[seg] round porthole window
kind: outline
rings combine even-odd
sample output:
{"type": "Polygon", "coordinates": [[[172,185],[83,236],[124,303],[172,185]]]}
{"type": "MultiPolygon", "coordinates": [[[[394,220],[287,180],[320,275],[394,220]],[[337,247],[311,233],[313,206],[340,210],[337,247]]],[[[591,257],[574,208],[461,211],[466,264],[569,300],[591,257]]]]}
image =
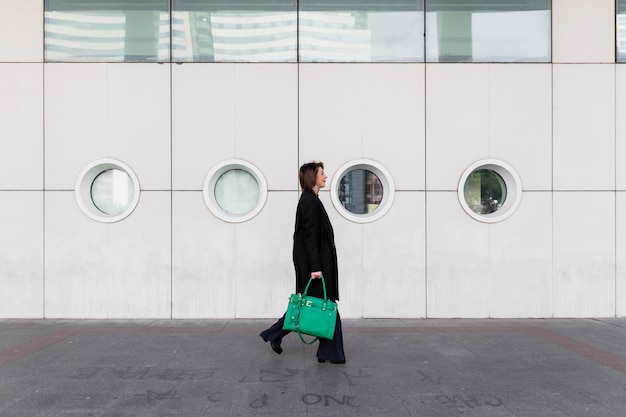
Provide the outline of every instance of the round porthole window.
{"type": "Polygon", "coordinates": [[[78,176],[75,187],[75,198],[81,210],[89,217],[94,220],[107,223],[119,221],[132,213],[138,203],[140,191],[139,182],[135,174],[125,163],[112,159],[102,159],[93,162],[85,167],[78,176]]]}
{"type": "Polygon", "coordinates": [[[225,221],[235,223],[247,221],[257,215],[264,206],[267,196],[267,186],[264,176],[256,167],[246,161],[233,159],[222,162],[211,170],[204,181],[203,194],[207,207],[217,217],[225,221]]]}
{"type": "Polygon", "coordinates": [[[476,162],[466,169],[459,182],[458,191],[459,200],[464,210],[473,218],[482,222],[491,223],[499,222],[511,216],[520,204],[522,195],[522,186],[520,178],[512,167],[502,161],[491,159],[487,159],[476,162]]]}
{"type": "Polygon", "coordinates": [[[334,176],[331,183],[331,198],[334,205],[341,215],[349,220],[359,223],[365,223],[375,221],[384,215],[390,208],[394,198],[395,188],[391,176],[383,166],[371,160],[356,160],[348,163],[341,167],[334,176]]]}

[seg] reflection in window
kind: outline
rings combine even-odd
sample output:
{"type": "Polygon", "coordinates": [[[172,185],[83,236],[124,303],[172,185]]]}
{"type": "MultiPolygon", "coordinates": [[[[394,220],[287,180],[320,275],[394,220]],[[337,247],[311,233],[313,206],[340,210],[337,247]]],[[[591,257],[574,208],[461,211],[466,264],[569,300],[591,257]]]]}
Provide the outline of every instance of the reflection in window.
{"type": "Polygon", "coordinates": [[[168,0],[134,0],[105,2],[98,0],[45,0],[45,52],[47,61],[95,61],[118,62],[146,62],[169,61],[169,34],[170,21],[168,0]]]}
{"type": "Polygon", "coordinates": [[[626,0],[617,0],[616,28],[616,36],[617,62],[626,62],[626,0]]]}
{"type": "Polygon", "coordinates": [[[119,169],[109,169],[102,172],[96,176],[91,185],[91,198],[96,208],[103,213],[112,216],[116,216],[125,212],[130,206],[133,201],[135,193],[134,185],[130,176],[125,172],[119,169]]]}
{"type": "Polygon", "coordinates": [[[299,61],[304,62],[355,61],[360,62],[395,61],[411,62],[423,61],[423,0],[389,0],[385,1],[367,0],[300,0],[299,29],[299,61]]]}
{"type": "Polygon", "coordinates": [[[507,191],[504,179],[497,172],[487,169],[477,169],[468,176],[464,186],[464,197],[467,204],[471,210],[478,214],[487,214],[492,213],[500,209],[506,200],[507,191]]]}
{"type": "Polygon", "coordinates": [[[278,0],[255,2],[247,0],[172,0],[172,61],[185,62],[195,61],[212,62],[229,61],[295,62],[297,58],[297,16],[295,0],[278,0]]]}
{"type": "Polygon", "coordinates": [[[260,191],[258,183],[252,174],[242,169],[230,169],[222,174],[216,181],[214,191],[215,199],[220,208],[229,214],[236,215],[241,215],[248,214],[257,207],[260,196],[260,191]]]}
{"type": "MultiPolygon", "coordinates": [[[[45,0],[45,61],[129,62],[423,62],[425,57],[427,62],[549,62],[551,55],[551,0],[270,0],[109,0],[45,0]]],[[[618,60],[626,60],[626,0],[618,0],[617,47],[618,60]]]]}
{"type": "Polygon", "coordinates": [[[383,198],[383,187],[381,182],[377,175],[370,171],[363,169],[355,169],[346,173],[339,182],[338,195],[339,200],[345,209],[354,214],[367,214],[376,210],[379,206],[383,198]]]}
{"type": "Polygon", "coordinates": [[[462,2],[455,0],[427,0],[426,5],[426,62],[549,62],[551,58],[551,0],[469,0],[462,2]]]}

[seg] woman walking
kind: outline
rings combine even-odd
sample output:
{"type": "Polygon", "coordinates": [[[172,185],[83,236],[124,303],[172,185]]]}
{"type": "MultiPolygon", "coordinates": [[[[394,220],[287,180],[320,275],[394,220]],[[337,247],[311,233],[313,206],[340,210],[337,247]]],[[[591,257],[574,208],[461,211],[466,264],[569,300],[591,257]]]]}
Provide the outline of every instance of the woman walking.
{"type": "MultiPolygon", "coordinates": [[[[296,276],[296,293],[303,293],[309,280],[313,278],[307,294],[319,298],[324,296],[322,283],[320,278],[324,277],[328,300],[339,301],[337,255],[334,240],[334,232],[327,213],[318,196],[319,190],[325,186],[327,177],[324,172],[324,166],[322,162],[310,162],[302,165],[299,170],[299,180],[302,191],[297,207],[293,240],[293,259],[296,276]]],[[[318,362],[324,362],[329,361],[334,364],[341,364],[346,362],[343,347],[341,320],[338,312],[335,331],[333,339],[326,339],[320,338],[317,353],[318,362]]],[[[282,353],[281,343],[283,338],[290,332],[283,329],[285,315],[269,328],[259,334],[265,342],[270,342],[271,348],[278,354],[282,353]]]]}

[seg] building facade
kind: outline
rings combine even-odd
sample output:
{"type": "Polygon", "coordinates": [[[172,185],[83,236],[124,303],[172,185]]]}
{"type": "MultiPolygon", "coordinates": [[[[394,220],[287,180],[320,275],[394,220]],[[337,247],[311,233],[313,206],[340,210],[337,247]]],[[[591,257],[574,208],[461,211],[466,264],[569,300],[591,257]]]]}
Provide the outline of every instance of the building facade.
{"type": "Polygon", "coordinates": [[[193,0],[104,2],[55,0],[2,0],[0,10],[0,318],[273,318],[283,313],[295,283],[290,251],[298,193],[297,169],[304,161],[323,160],[329,180],[320,196],[333,222],[339,258],[342,317],[378,318],[609,317],[626,315],[626,63],[626,5],[620,0],[544,0],[469,2],[463,10],[450,0],[395,1],[351,13],[349,1],[341,11],[322,1],[275,1],[251,10],[253,2],[217,2],[193,0]]]}

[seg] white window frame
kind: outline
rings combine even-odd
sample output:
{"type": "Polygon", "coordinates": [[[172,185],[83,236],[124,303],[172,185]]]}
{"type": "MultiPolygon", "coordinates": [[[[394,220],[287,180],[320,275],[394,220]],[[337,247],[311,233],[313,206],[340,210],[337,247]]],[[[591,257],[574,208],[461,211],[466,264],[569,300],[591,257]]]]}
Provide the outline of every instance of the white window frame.
{"type": "Polygon", "coordinates": [[[248,221],[258,215],[263,208],[266,202],[268,193],[267,182],[261,171],[254,165],[244,160],[238,159],[230,159],[224,161],[213,167],[207,175],[204,182],[202,191],[204,200],[207,207],[213,215],[222,220],[229,223],[240,223],[248,221]],[[218,203],[215,196],[215,187],[218,180],[225,172],[238,169],[248,173],[254,177],[259,187],[259,199],[254,209],[247,213],[239,215],[227,213],[218,203]]]}
{"type": "Polygon", "coordinates": [[[485,223],[494,223],[502,221],[512,216],[520,205],[523,193],[523,189],[521,179],[514,168],[506,162],[496,159],[485,159],[474,162],[463,173],[460,178],[457,191],[459,201],[463,209],[469,216],[478,221],[485,223]],[[465,184],[469,176],[475,171],[481,169],[490,170],[498,174],[504,181],[507,189],[506,199],[502,206],[497,210],[491,213],[485,214],[480,214],[473,211],[469,206],[465,200],[464,190],[465,184]]]}
{"type": "Polygon", "coordinates": [[[140,195],[140,184],[138,178],[132,169],[124,163],[118,160],[109,158],[94,161],[83,168],[76,179],[75,188],[75,198],[78,205],[83,213],[93,220],[104,223],[110,223],[117,222],[129,216],[135,209],[139,201],[140,195]],[[91,187],[96,177],[103,172],[111,169],[116,169],[125,172],[130,178],[134,187],[134,195],[130,205],[126,210],[118,215],[109,215],[99,210],[93,201],[91,194],[91,187]]]}
{"type": "Polygon", "coordinates": [[[378,220],[386,214],[390,209],[393,203],[395,195],[395,185],[392,176],[383,165],[375,161],[367,159],[357,159],[349,162],[340,167],[334,175],[331,184],[331,200],[336,210],[345,218],[356,223],[370,223],[378,220]],[[348,211],[342,204],[339,198],[339,184],[344,175],[353,170],[361,169],[369,171],[375,174],[381,182],[383,189],[383,197],[378,207],[373,212],[364,214],[358,214],[348,211]]]}

